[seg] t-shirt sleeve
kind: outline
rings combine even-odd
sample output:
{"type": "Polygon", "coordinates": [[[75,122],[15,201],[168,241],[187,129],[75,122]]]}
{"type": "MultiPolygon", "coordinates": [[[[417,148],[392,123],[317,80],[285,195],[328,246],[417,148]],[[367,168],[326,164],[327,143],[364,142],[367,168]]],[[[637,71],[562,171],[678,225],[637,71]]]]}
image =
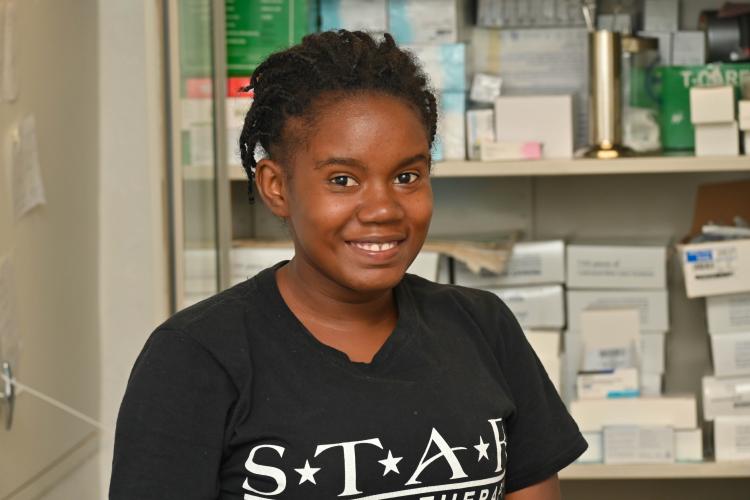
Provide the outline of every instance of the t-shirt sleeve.
{"type": "Polygon", "coordinates": [[[571,463],[586,450],[587,444],[525,336],[514,316],[504,303],[498,299],[500,330],[501,336],[498,355],[500,359],[501,368],[510,391],[510,395],[515,407],[515,413],[506,421],[507,441],[507,460],[506,491],[511,492],[530,486],[548,478],[571,463]]]}
{"type": "Polygon", "coordinates": [[[198,342],[178,331],[157,330],[150,338],[134,366],[118,416],[110,491],[110,500],[166,500],[170,499],[191,500],[215,500],[219,493],[219,470],[222,456],[226,422],[236,393],[229,377],[219,364],[198,342]]]}

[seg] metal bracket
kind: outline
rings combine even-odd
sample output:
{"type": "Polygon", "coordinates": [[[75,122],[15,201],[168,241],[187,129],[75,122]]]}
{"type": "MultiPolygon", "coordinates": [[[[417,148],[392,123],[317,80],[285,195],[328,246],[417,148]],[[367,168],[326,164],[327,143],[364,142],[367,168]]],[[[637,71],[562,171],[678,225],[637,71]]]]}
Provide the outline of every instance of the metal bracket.
{"type": "Polygon", "coordinates": [[[13,382],[12,370],[9,362],[2,362],[2,383],[0,386],[4,389],[0,393],[0,411],[4,408],[5,418],[5,426],[6,430],[10,430],[12,426],[15,403],[15,388],[13,382]]]}

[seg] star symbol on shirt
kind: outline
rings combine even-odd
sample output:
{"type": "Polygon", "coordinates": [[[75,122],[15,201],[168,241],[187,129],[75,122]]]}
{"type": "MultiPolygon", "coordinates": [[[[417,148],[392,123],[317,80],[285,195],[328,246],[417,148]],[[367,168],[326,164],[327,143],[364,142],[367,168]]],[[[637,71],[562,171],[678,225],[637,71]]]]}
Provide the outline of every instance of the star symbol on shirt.
{"type": "Polygon", "coordinates": [[[489,446],[489,443],[484,443],[482,438],[480,435],[480,440],[479,444],[474,446],[474,448],[478,451],[479,455],[478,458],[478,462],[482,460],[484,458],[489,460],[489,458],[487,450],[489,446]]]}
{"type": "Polygon", "coordinates": [[[379,461],[378,462],[382,464],[385,468],[383,476],[385,476],[392,471],[397,474],[401,474],[397,466],[398,462],[402,460],[403,457],[394,457],[389,449],[387,458],[379,461]]]}
{"type": "Polygon", "coordinates": [[[298,468],[294,469],[301,476],[299,484],[302,484],[306,482],[310,482],[315,485],[317,484],[314,475],[321,469],[311,467],[307,459],[303,468],[298,468]]]}

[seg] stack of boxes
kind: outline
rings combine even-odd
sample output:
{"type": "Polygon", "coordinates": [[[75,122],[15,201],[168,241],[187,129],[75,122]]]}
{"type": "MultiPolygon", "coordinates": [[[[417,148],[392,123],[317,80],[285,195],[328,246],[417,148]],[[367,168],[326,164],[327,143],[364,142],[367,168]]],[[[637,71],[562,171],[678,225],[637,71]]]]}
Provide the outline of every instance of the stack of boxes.
{"type": "Polygon", "coordinates": [[[561,332],[565,324],[564,295],[563,284],[565,280],[565,242],[561,240],[533,242],[520,242],[515,244],[505,269],[500,275],[483,271],[478,274],[473,273],[464,265],[457,262],[455,266],[455,284],[488,290],[499,296],[513,312],[556,388],[561,391],[561,332]]]}
{"type": "Polygon", "coordinates": [[[690,89],[690,107],[691,119],[695,132],[695,156],[735,156],[739,154],[739,132],[735,109],[735,87],[730,85],[708,87],[694,87],[690,89]]]}
{"type": "Polygon", "coordinates": [[[705,33],[701,31],[679,31],[680,9],[680,0],[649,0],[644,3],[644,30],[638,35],[659,39],[660,62],[664,66],[691,66],[704,64],[706,60],[706,48],[705,33]]]}

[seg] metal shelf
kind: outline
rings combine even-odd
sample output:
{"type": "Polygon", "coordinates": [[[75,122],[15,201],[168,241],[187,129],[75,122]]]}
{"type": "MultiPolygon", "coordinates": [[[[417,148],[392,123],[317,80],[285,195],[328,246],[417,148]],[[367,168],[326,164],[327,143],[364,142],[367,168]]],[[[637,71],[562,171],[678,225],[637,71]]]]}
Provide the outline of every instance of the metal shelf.
{"type": "Polygon", "coordinates": [[[750,478],[750,462],[704,462],[700,463],[648,464],[619,465],[611,464],[573,464],[564,469],[559,473],[559,477],[564,480],[627,479],[687,479],[710,478],[750,478]]]}

